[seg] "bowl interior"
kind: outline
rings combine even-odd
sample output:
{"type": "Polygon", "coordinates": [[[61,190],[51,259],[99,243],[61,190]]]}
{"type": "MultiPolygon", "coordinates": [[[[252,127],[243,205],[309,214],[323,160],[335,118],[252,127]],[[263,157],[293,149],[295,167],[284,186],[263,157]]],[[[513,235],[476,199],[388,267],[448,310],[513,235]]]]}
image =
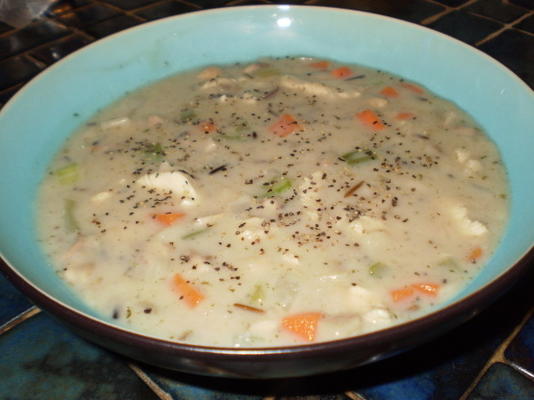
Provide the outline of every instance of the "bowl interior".
{"type": "Polygon", "coordinates": [[[500,246],[482,273],[448,304],[479,289],[502,274],[528,251],[534,241],[534,208],[531,203],[534,196],[531,174],[534,169],[534,157],[530,154],[534,146],[534,97],[531,90],[507,69],[479,51],[443,35],[415,25],[372,14],[316,7],[260,6],[208,11],[170,18],[140,26],[98,42],[72,55],[45,71],[18,93],[0,112],[0,180],[5,193],[0,199],[0,245],[4,258],[24,277],[45,292],[70,306],[95,316],[53,273],[37,242],[34,224],[36,190],[48,164],[67,136],[92,114],[132,90],[180,71],[204,65],[248,61],[267,56],[306,55],[365,65],[400,75],[419,82],[441,96],[450,99],[472,115],[483,127],[499,147],[508,171],[511,189],[511,217],[500,246]]]}

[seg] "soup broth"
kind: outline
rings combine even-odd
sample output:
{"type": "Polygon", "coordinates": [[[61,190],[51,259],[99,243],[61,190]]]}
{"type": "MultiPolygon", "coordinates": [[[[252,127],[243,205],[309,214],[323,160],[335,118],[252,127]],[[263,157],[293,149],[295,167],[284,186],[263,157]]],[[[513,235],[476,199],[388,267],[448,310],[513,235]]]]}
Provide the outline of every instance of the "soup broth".
{"type": "Polygon", "coordinates": [[[301,57],[294,57],[188,71],[135,91],[100,112],[71,137],[50,166],[38,199],[38,223],[42,244],[58,274],[92,307],[106,318],[136,331],[175,341],[214,346],[243,347],[296,345],[348,337],[385,328],[417,317],[457,294],[479,271],[495,248],[507,217],[507,186],[505,172],[496,147],[466,113],[423,87],[393,75],[359,66],[301,57]]]}

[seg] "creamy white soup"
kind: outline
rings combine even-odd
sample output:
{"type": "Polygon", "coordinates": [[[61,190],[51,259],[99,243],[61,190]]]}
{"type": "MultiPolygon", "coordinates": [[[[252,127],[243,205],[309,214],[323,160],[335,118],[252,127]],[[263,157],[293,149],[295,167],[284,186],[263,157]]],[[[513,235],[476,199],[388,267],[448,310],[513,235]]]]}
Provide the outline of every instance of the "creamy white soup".
{"type": "Polygon", "coordinates": [[[91,119],[69,140],[51,164],[38,198],[39,231],[43,246],[59,275],[98,313],[124,327],[158,337],[195,344],[237,347],[296,345],[342,338],[382,329],[417,317],[457,294],[479,272],[497,244],[507,218],[507,186],[505,172],[496,147],[465,112],[419,85],[380,71],[318,59],[297,57],[259,60],[253,63],[211,67],[182,73],[129,94],[91,119]]]}

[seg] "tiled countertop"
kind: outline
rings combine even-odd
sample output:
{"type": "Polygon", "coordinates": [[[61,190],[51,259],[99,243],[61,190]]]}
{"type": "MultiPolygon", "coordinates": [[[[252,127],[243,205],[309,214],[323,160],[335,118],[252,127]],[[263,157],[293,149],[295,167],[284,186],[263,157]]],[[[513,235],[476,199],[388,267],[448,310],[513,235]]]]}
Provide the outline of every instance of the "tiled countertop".
{"type": "MultiPolygon", "coordinates": [[[[242,381],[194,376],[160,370],[128,360],[84,341],[65,329],[51,317],[37,309],[0,274],[0,400],[117,399],[263,399],[444,400],[525,400],[534,399],[534,275],[532,271],[507,294],[471,321],[432,342],[393,358],[356,369],[318,377],[267,381],[242,381]]],[[[208,8],[234,5],[284,3],[324,5],[376,12],[421,24],[448,34],[475,46],[502,62],[534,88],[534,0],[314,0],[304,1],[126,0],[63,0],[55,2],[45,13],[25,27],[16,28],[2,21],[11,20],[2,12],[0,0],[0,107],[26,82],[39,72],[71,52],[93,41],[120,30],[157,18],[208,8]]]]}

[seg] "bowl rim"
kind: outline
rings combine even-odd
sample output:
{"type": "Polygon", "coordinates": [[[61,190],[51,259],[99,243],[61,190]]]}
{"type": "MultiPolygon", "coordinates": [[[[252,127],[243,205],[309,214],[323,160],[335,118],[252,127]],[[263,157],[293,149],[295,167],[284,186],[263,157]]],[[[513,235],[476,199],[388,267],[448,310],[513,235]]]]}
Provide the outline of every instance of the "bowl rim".
{"type": "MultiPolygon", "coordinates": [[[[383,343],[394,338],[404,338],[446,321],[465,315],[467,311],[472,311],[463,320],[471,318],[509,289],[534,260],[534,244],[491,281],[474,291],[442,308],[390,327],[350,337],[313,343],[271,347],[227,347],[200,345],[177,342],[137,332],[88,314],[69,305],[43,291],[16,269],[0,249],[0,257],[5,261],[0,263],[0,270],[25,294],[53,314],[86,330],[93,331],[104,337],[113,338],[120,338],[123,342],[133,344],[149,351],[165,349],[178,355],[195,353],[206,355],[213,359],[241,359],[249,356],[275,359],[284,358],[287,354],[302,355],[309,353],[329,353],[345,346],[356,347],[373,343],[383,343]]],[[[370,12],[333,7],[310,5],[273,5],[256,5],[238,6],[195,11],[151,21],[125,29],[93,42],[73,52],[42,71],[21,88],[0,110],[0,119],[25,91],[30,90],[35,82],[46,77],[47,73],[68,62],[82,52],[106,42],[116,40],[121,36],[156,25],[193,16],[237,12],[248,9],[286,9],[315,9],[341,13],[357,14],[367,18],[374,18],[413,28],[433,35],[437,35],[455,44],[463,47],[494,64],[528,91],[532,89],[510,69],[486,53],[455,38],[422,25],[388,16],[370,12]]]]}

